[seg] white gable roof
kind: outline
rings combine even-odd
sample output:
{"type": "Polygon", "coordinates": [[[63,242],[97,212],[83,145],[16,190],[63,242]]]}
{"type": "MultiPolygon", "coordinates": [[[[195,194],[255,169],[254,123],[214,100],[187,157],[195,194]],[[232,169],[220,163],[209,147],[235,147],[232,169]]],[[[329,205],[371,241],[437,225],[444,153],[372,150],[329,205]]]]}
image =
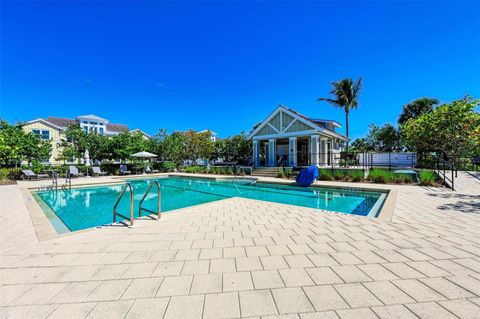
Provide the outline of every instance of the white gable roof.
{"type": "Polygon", "coordinates": [[[77,116],[76,119],[80,119],[93,120],[102,122],[107,123],[108,121],[108,120],[97,116],[92,114],[88,114],[90,115],[85,115],[77,116]]]}
{"type": "MultiPolygon", "coordinates": [[[[279,132],[276,134],[280,135],[284,134],[272,126],[269,121],[273,119],[278,113],[283,112],[294,118],[295,120],[304,124],[311,127],[312,131],[318,132],[328,136],[336,137],[342,140],[347,140],[346,136],[319,126],[317,122],[289,108],[282,105],[279,105],[266,119],[249,134],[248,139],[252,138],[266,126],[272,127],[274,131],[279,132]]],[[[334,122],[339,123],[335,121],[331,121],[334,122]]],[[[289,128],[287,127],[285,131],[289,128]]]]}

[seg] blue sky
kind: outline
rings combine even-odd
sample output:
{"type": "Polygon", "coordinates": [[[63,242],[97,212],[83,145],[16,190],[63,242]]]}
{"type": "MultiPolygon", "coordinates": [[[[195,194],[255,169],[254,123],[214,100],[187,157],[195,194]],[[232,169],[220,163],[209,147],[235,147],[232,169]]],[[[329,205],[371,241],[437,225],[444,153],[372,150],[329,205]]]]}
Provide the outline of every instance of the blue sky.
{"type": "Polygon", "coordinates": [[[225,137],[250,128],[265,117],[280,103],[312,117],[336,119],[344,124],[344,113],[324,103],[315,102],[317,97],[327,96],[332,81],[347,77],[364,77],[359,109],[351,113],[351,137],[358,137],[367,132],[369,123],[395,123],[402,105],[418,97],[431,96],[447,102],[467,94],[480,98],[480,3],[470,2],[182,2],[1,2],[1,79],[0,116],[12,122],[50,116],[72,117],[91,113],[152,133],[160,128],[175,129],[211,129],[225,137]]]}

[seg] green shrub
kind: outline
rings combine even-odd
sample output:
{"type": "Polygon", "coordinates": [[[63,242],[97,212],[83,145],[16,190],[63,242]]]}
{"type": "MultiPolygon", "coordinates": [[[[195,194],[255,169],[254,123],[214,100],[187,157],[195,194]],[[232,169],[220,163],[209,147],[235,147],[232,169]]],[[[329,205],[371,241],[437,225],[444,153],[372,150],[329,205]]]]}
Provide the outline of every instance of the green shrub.
{"type": "Polygon", "coordinates": [[[394,181],[395,181],[395,175],[394,173],[387,170],[381,169],[375,168],[377,169],[372,169],[369,171],[368,180],[369,180],[375,183],[390,183],[394,181]]]}
{"type": "Polygon", "coordinates": [[[404,183],[408,184],[413,183],[413,179],[411,175],[404,175],[403,178],[404,183]]]}
{"type": "Polygon", "coordinates": [[[22,175],[23,175],[20,168],[0,168],[0,184],[9,184],[14,183],[13,181],[21,179],[22,175]]]}
{"type": "Polygon", "coordinates": [[[172,172],[177,168],[177,164],[175,162],[171,161],[166,161],[159,163],[159,166],[157,167],[154,166],[154,167],[162,172],[172,172]]]}
{"type": "Polygon", "coordinates": [[[228,168],[227,166],[226,173],[226,174],[231,175],[235,174],[234,173],[233,169],[230,165],[228,168]]]}
{"type": "MultiPolygon", "coordinates": [[[[119,174],[119,172],[120,164],[113,163],[109,162],[105,162],[100,164],[100,169],[105,172],[109,175],[115,175],[119,174]]],[[[65,170],[66,172],[66,169],[65,170]]]]}
{"type": "Polygon", "coordinates": [[[333,180],[333,176],[331,170],[327,169],[320,169],[319,171],[319,175],[318,179],[321,180],[325,181],[329,181],[333,180]]]}
{"type": "Polygon", "coordinates": [[[205,167],[201,166],[190,166],[185,169],[186,174],[187,173],[200,173],[205,171],[205,167]]]}
{"type": "Polygon", "coordinates": [[[400,184],[404,183],[404,177],[401,175],[397,176],[394,177],[394,182],[398,184],[400,184]]]}
{"type": "Polygon", "coordinates": [[[338,181],[343,180],[345,176],[343,172],[340,170],[335,170],[333,174],[333,178],[338,181]]]}
{"type": "Polygon", "coordinates": [[[283,168],[279,168],[276,176],[278,178],[285,178],[284,168],[283,170],[283,168]]]}
{"type": "Polygon", "coordinates": [[[348,172],[348,176],[352,179],[352,181],[356,182],[360,182],[364,180],[364,171],[362,170],[351,170],[348,172]]]}
{"type": "Polygon", "coordinates": [[[290,178],[292,176],[293,170],[294,169],[290,168],[284,167],[283,170],[283,172],[286,178],[290,178]]]}
{"type": "Polygon", "coordinates": [[[418,176],[420,185],[425,186],[431,186],[435,185],[436,181],[436,177],[434,172],[433,171],[429,171],[423,170],[419,172],[418,176]]]}

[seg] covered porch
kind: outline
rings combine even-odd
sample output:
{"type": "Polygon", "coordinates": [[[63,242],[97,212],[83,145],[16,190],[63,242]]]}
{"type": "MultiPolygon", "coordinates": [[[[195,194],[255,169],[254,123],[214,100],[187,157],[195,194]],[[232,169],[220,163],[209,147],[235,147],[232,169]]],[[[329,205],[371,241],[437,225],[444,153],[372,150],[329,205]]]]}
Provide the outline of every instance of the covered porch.
{"type": "Polygon", "coordinates": [[[304,136],[294,136],[286,138],[253,139],[253,158],[255,167],[265,167],[288,166],[293,167],[314,165],[321,166],[328,166],[339,157],[334,154],[339,154],[341,150],[339,146],[340,143],[335,143],[334,139],[318,135],[304,136]]]}

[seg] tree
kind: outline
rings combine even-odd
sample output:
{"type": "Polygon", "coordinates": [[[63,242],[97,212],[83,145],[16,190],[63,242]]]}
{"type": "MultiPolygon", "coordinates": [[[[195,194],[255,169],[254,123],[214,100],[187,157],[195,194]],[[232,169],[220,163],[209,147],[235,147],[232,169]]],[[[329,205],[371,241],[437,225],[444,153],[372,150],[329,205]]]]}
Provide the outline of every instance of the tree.
{"type": "Polygon", "coordinates": [[[179,163],[183,161],[183,152],[184,138],[183,134],[177,132],[173,132],[175,133],[166,136],[162,143],[163,153],[163,159],[173,161],[179,163]]]}
{"type": "Polygon", "coordinates": [[[2,163],[6,165],[11,161],[17,161],[21,160],[21,143],[24,133],[19,126],[9,125],[7,121],[3,120],[0,120],[0,158],[2,163]]]}
{"type": "Polygon", "coordinates": [[[49,159],[52,149],[51,144],[49,140],[44,140],[36,136],[33,133],[29,132],[25,133],[22,139],[21,152],[22,159],[26,160],[29,165],[34,162],[41,162],[49,159]]]}
{"type": "Polygon", "coordinates": [[[377,152],[396,152],[402,150],[401,141],[401,135],[400,130],[391,125],[392,124],[387,123],[382,126],[370,125],[370,131],[367,137],[367,140],[373,150],[377,152]]]}
{"type": "Polygon", "coordinates": [[[91,132],[87,134],[86,144],[86,148],[89,152],[90,159],[94,160],[113,159],[113,150],[111,146],[111,139],[103,135],[98,134],[97,132],[91,132]]]}
{"type": "Polygon", "coordinates": [[[88,148],[88,133],[84,131],[81,127],[75,124],[70,124],[65,131],[65,137],[61,141],[58,146],[60,147],[59,159],[64,160],[69,160],[75,158],[83,158],[85,150],[88,148]]]}
{"type": "Polygon", "coordinates": [[[184,160],[188,160],[206,159],[208,160],[213,158],[215,154],[215,149],[214,144],[211,138],[211,134],[209,131],[197,132],[194,130],[190,130],[183,132],[183,138],[184,149],[183,147],[184,160]]]}
{"type": "Polygon", "coordinates": [[[147,140],[145,142],[145,147],[146,151],[153,153],[157,155],[158,155],[158,159],[165,160],[165,141],[168,135],[166,129],[160,129],[156,134],[152,136],[147,140]]]}
{"type": "MultiPolygon", "coordinates": [[[[343,108],[345,112],[346,126],[346,134],[347,138],[349,137],[349,114],[352,109],[356,109],[358,107],[358,103],[359,93],[362,87],[362,79],[360,78],[354,82],[351,78],[347,78],[336,82],[331,82],[332,88],[329,93],[335,98],[318,98],[318,101],[326,101],[334,106],[339,108],[343,108]]],[[[348,154],[349,143],[348,139],[347,140],[346,149],[348,154]]]]}
{"type": "Polygon", "coordinates": [[[480,105],[480,100],[467,97],[454,101],[448,104],[444,104],[438,107],[431,112],[423,114],[416,118],[409,119],[402,127],[402,133],[404,141],[409,148],[417,152],[440,152],[445,154],[453,161],[460,156],[472,156],[476,154],[480,154],[480,114],[474,110],[480,105]]]}
{"type": "Polygon", "coordinates": [[[351,147],[350,149],[354,152],[369,152],[374,151],[373,146],[369,142],[367,138],[357,138],[352,142],[351,147]]]}
{"type": "Polygon", "coordinates": [[[403,108],[398,120],[398,123],[401,125],[405,124],[409,119],[419,117],[419,116],[433,111],[434,107],[439,104],[439,100],[435,98],[424,97],[415,100],[403,106],[403,108]]]}
{"type": "Polygon", "coordinates": [[[112,153],[113,158],[118,159],[124,161],[129,158],[132,154],[145,150],[145,140],[141,132],[136,132],[132,133],[128,132],[121,132],[121,133],[111,138],[111,142],[110,146],[113,154],[112,153]]]}
{"type": "Polygon", "coordinates": [[[241,161],[252,157],[252,141],[247,139],[248,138],[244,131],[239,134],[218,141],[217,140],[215,144],[217,156],[222,158],[228,161],[241,161]]]}
{"type": "Polygon", "coordinates": [[[28,163],[44,161],[50,157],[51,149],[51,145],[49,140],[44,140],[35,136],[33,133],[23,131],[22,124],[10,125],[5,120],[0,120],[0,158],[3,164],[8,165],[10,161],[14,161],[16,163],[24,160],[28,162],[28,163]]]}
{"type": "Polygon", "coordinates": [[[369,131],[366,137],[357,139],[352,143],[352,147],[355,151],[364,152],[394,152],[401,151],[403,147],[401,143],[401,131],[388,123],[381,126],[379,126],[372,124],[369,127],[369,131]]]}

